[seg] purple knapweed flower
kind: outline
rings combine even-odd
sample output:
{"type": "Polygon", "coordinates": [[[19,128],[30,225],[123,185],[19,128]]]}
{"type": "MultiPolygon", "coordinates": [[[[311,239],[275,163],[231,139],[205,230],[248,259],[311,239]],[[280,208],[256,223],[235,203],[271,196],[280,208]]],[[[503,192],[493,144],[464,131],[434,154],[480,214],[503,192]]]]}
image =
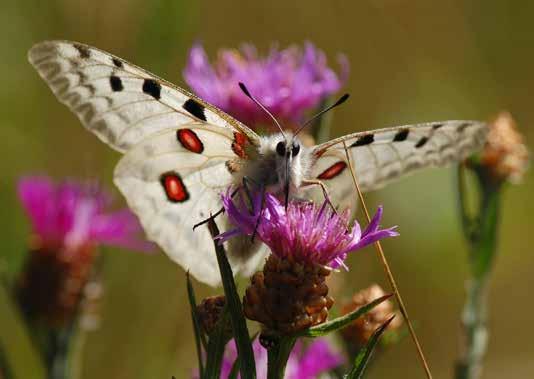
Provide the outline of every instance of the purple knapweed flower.
{"type": "Polygon", "coordinates": [[[341,75],[337,74],[328,67],[325,54],[311,43],[307,42],[302,49],[294,46],[281,50],[273,47],[267,57],[260,57],[254,47],[248,44],[243,45],[240,51],[224,49],[220,50],[217,61],[212,66],[209,62],[206,52],[200,44],[195,44],[190,51],[187,65],[183,73],[185,80],[194,92],[203,99],[220,108],[251,127],[272,124],[267,115],[242,92],[238,85],[239,81],[244,83],[252,94],[278,118],[288,128],[297,126],[302,120],[305,112],[317,107],[324,99],[339,90],[348,75],[348,62],[344,56],[340,56],[341,75]]]}
{"type": "MultiPolygon", "coordinates": [[[[284,379],[315,379],[320,375],[343,364],[344,360],[343,356],[335,351],[330,344],[325,338],[318,338],[305,347],[302,342],[298,341],[292,351],[287,362],[284,379]]],[[[253,348],[258,379],[267,379],[267,360],[268,354],[266,349],[256,339],[253,344],[253,348]]],[[[225,379],[229,376],[232,367],[237,356],[237,349],[233,339],[227,345],[221,368],[221,378],[225,379]]]]}
{"type": "Polygon", "coordinates": [[[153,245],[142,238],[142,229],[135,215],[126,209],[113,212],[107,211],[112,202],[110,196],[93,184],[83,184],[72,181],[67,181],[60,183],[54,183],[50,178],[43,176],[34,176],[21,179],[18,184],[18,196],[31,222],[34,235],[38,240],[39,245],[49,248],[60,249],[68,255],[85,245],[108,245],[143,250],[151,250],[153,245]]]}
{"type": "Polygon", "coordinates": [[[19,275],[14,289],[16,298],[22,312],[28,319],[43,321],[48,325],[54,327],[62,327],[69,324],[80,313],[79,308],[84,295],[84,289],[90,279],[98,245],[117,246],[142,250],[152,250],[153,244],[142,240],[141,227],[134,215],[128,210],[108,212],[110,197],[94,185],[84,184],[68,181],[56,183],[44,176],[22,178],[18,184],[18,195],[31,221],[33,234],[25,264],[19,275]]]}
{"type": "Polygon", "coordinates": [[[326,200],[322,205],[318,206],[311,202],[295,201],[290,201],[287,208],[273,194],[265,193],[263,212],[261,208],[261,192],[252,193],[252,211],[247,207],[242,194],[235,201],[228,191],[222,198],[224,208],[230,220],[237,228],[221,234],[217,238],[221,243],[236,235],[241,234],[250,235],[254,234],[267,245],[278,258],[300,263],[314,263],[336,268],[343,265],[348,253],[373,243],[383,238],[397,236],[396,228],[378,229],[383,210],[380,206],[375,215],[366,229],[362,232],[359,224],[355,221],[349,231],[349,211],[347,210],[339,214],[334,213],[326,200]]]}

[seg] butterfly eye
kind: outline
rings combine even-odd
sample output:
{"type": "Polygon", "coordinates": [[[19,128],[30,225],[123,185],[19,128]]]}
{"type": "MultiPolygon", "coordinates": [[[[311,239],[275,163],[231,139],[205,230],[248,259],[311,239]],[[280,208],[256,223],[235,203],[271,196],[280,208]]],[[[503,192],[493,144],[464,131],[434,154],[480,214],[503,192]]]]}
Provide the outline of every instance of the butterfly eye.
{"type": "Polygon", "coordinates": [[[299,154],[300,148],[300,144],[299,144],[295,142],[294,142],[292,146],[292,156],[294,157],[299,154]]]}
{"type": "Polygon", "coordinates": [[[281,141],[277,144],[276,149],[276,151],[278,155],[283,156],[285,156],[286,150],[285,142],[281,141]]]}

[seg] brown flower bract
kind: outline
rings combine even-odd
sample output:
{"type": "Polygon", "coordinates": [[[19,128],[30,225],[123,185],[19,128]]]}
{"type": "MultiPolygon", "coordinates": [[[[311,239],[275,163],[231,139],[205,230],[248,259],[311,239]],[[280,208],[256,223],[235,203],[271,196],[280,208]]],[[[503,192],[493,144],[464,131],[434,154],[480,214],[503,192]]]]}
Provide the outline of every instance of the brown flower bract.
{"type": "Polygon", "coordinates": [[[328,316],[328,310],[333,306],[333,300],[328,294],[328,288],[325,282],[326,277],[330,274],[331,270],[327,267],[320,265],[305,265],[291,262],[287,260],[281,260],[272,254],[268,259],[262,271],[255,274],[251,279],[251,283],[247,289],[243,302],[244,312],[247,318],[260,322],[269,330],[285,335],[294,333],[326,321],[328,316]]]}

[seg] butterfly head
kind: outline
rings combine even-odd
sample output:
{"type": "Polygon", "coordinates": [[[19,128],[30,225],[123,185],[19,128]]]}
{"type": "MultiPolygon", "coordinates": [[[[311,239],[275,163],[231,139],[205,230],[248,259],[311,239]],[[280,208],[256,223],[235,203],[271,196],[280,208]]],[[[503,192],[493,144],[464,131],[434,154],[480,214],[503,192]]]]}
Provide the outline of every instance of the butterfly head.
{"type": "Polygon", "coordinates": [[[303,146],[298,138],[292,136],[286,132],[285,136],[279,133],[267,137],[263,137],[260,150],[260,158],[258,161],[260,167],[254,172],[262,177],[259,181],[266,185],[269,190],[284,196],[289,196],[289,192],[299,187],[304,176],[306,163],[309,159],[305,159],[310,155],[310,150],[303,146]]]}

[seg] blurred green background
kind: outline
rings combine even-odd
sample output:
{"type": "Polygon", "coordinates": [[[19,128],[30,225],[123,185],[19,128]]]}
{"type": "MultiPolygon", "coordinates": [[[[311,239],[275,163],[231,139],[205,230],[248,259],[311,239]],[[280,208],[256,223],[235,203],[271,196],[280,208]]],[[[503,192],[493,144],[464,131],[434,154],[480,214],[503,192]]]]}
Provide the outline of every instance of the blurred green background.
{"type": "MultiPolygon", "coordinates": [[[[187,2],[163,0],[55,0],[51,1],[3,0],[0,15],[0,35],[3,53],[0,62],[1,146],[0,218],[2,266],[12,277],[23,262],[29,228],[14,191],[17,178],[24,173],[47,173],[57,177],[98,178],[111,188],[112,169],[119,157],[82,128],[77,119],[56,99],[26,61],[26,52],[34,42],[55,38],[76,40],[105,49],[183,86],[182,72],[189,46],[199,39],[213,58],[219,47],[234,47],[249,41],[265,52],[274,40],[284,46],[309,40],[326,51],[333,65],[336,52],[346,53],[351,65],[350,79],[345,88],[353,98],[335,112],[333,134],[337,134],[407,123],[447,119],[488,119],[504,108],[512,112],[527,140],[534,140],[534,32],[532,25],[534,2],[489,0],[467,1],[387,0],[347,1],[187,2]]],[[[452,168],[422,172],[369,196],[370,205],[385,204],[385,225],[398,224],[402,236],[384,243],[411,316],[416,320],[418,332],[436,378],[452,378],[452,364],[457,355],[459,315],[463,301],[466,272],[466,252],[456,220],[452,168]]],[[[183,272],[162,254],[149,255],[103,250],[105,291],[100,330],[90,334],[85,353],[84,378],[186,378],[196,363],[183,272]]],[[[506,189],[499,252],[490,292],[490,342],[484,378],[525,378],[534,376],[532,277],[534,272],[534,228],[532,223],[534,179],[530,174],[521,185],[506,189]]],[[[387,287],[383,271],[371,247],[349,259],[350,272],[338,274],[340,298],[375,281],[387,287]]],[[[368,378],[411,378],[423,376],[410,339],[405,339],[377,361],[368,378]]],[[[198,285],[198,298],[217,291],[198,285]]]]}

